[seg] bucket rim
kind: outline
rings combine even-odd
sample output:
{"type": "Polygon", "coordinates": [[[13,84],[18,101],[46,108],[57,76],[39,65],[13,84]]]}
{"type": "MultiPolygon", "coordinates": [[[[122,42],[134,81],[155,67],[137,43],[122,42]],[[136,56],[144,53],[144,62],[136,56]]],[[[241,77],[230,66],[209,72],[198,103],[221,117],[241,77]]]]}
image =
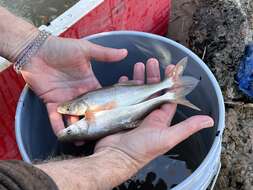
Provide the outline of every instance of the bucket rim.
{"type": "Polygon", "coordinates": [[[23,89],[20,96],[17,106],[15,118],[15,134],[18,147],[19,150],[22,158],[25,161],[29,163],[31,163],[31,160],[28,155],[23,142],[22,139],[22,135],[20,121],[20,117],[22,110],[23,104],[25,97],[29,90],[29,88],[27,84],[26,84],[23,89]]]}
{"type": "MultiPolygon", "coordinates": [[[[182,50],[198,63],[201,67],[207,74],[209,78],[212,82],[217,98],[219,107],[219,116],[217,129],[220,133],[214,140],[211,148],[206,156],[199,166],[195,170],[190,176],[185,179],[172,190],[175,190],[179,188],[187,186],[190,182],[189,178],[194,178],[198,177],[199,173],[209,165],[210,159],[212,155],[216,153],[217,148],[221,147],[222,136],[225,126],[225,109],[223,96],[220,88],[218,83],[216,79],[206,64],[194,53],[189,49],[173,40],[154,34],[138,31],[124,30],[115,31],[105,32],[95,34],[82,38],[89,40],[95,39],[101,37],[115,35],[130,35],[135,36],[148,37],[160,41],[166,42],[182,50]]],[[[31,163],[31,160],[28,155],[25,149],[24,145],[22,141],[21,128],[19,120],[21,113],[25,96],[30,89],[27,84],[23,90],[19,99],[16,112],[15,123],[15,130],[18,147],[20,151],[22,157],[25,162],[31,163]]]]}

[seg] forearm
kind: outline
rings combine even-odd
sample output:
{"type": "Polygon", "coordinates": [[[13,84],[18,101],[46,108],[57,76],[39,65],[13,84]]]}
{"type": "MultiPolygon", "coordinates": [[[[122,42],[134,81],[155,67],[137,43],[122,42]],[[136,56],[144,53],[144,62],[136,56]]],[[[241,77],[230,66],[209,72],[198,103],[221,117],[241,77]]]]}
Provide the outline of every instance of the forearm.
{"type": "Polygon", "coordinates": [[[140,167],[138,163],[133,160],[133,159],[122,152],[117,150],[111,149],[107,149],[88,157],[70,160],[68,160],[40,165],[36,166],[49,175],[56,183],[60,190],[70,190],[68,189],[77,190],[81,189],[90,190],[109,190],[125,181],[137,172],[140,167]]]}
{"type": "Polygon", "coordinates": [[[1,56],[12,62],[15,62],[18,54],[36,37],[38,33],[38,29],[36,27],[22,19],[15,16],[5,9],[0,6],[0,56],[1,56]]]}

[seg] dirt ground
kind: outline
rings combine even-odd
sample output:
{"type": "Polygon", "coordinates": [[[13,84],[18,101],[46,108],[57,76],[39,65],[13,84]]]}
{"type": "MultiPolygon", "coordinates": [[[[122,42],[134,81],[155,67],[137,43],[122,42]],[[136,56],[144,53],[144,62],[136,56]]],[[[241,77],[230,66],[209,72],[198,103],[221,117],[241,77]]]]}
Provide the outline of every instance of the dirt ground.
{"type": "Polygon", "coordinates": [[[77,0],[52,0],[54,1],[46,0],[35,0],[37,1],[31,0],[0,0],[0,5],[7,8],[12,12],[17,15],[22,17],[28,21],[39,27],[40,26],[44,24],[45,25],[47,24],[61,14],[66,10],[79,1],[77,0]]]}
{"type": "Polygon", "coordinates": [[[253,107],[252,100],[246,97],[239,91],[235,80],[235,76],[242,56],[243,56],[245,45],[252,41],[252,18],[253,2],[250,0],[211,0],[207,1],[203,0],[179,0],[173,1],[173,6],[169,30],[168,37],[173,39],[183,44],[191,49],[202,58],[212,71],[216,77],[222,89],[226,105],[226,127],[224,133],[221,159],[222,165],[221,171],[215,189],[218,190],[253,190],[253,107]]]}

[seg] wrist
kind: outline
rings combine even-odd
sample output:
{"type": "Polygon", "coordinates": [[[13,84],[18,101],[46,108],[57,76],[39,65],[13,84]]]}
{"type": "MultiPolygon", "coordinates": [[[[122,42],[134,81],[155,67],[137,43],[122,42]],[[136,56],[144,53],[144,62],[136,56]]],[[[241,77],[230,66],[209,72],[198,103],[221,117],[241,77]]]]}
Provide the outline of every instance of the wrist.
{"type": "MultiPolygon", "coordinates": [[[[96,187],[97,190],[103,190],[107,189],[110,190],[124,182],[136,174],[141,167],[134,159],[130,157],[125,153],[120,150],[108,147],[102,150],[87,158],[87,159],[93,162],[92,164],[93,166],[89,169],[94,171],[94,173],[88,177],[91,179],[89,180],[94,182],[91,187],[96,187]]],[[[86,188],[89,189],[94,189],[92,188],[86,188]]]]}
{"type": "Polygon", "coordinates": [[[75,159],[71,160],[67,160],[56,162],[52,162],[36,166],[45,172],[54,180],[57,185],[61,190],[70,189],[74,190],[79,189],[91,189],[98,190],[111,189],[125,181],[135,174],[141,167],[131,158],[124,153],[118,150],[111,148],[105,148],[105,149],[88,157],[75,159]]]}
{"type": "Polygon", "coordinates": [[[6,19],[3,19],[0,23],[0,30],[1,34],[0,39],[0,55],[2,56],[11,62],[15,62],[17,57],[25,48],[38,34],[38,29],[34,26],[26,21],[13,15],[9,12],[3,8],[0,7],[0,17],[6,19]]]}
{"type": "Polygon", "coordinates": [[[10,42],[8,45],[8,49],[7,47],[4,53],[5,53],[7,59],[11,62],[16,62],[19,54],[37,37],[39,32],[37,28],[31,26],[27,26],[20,29],[24,32],[20,34],[20,35],[16,37],[16,43],[11,44],[10,42]]]}

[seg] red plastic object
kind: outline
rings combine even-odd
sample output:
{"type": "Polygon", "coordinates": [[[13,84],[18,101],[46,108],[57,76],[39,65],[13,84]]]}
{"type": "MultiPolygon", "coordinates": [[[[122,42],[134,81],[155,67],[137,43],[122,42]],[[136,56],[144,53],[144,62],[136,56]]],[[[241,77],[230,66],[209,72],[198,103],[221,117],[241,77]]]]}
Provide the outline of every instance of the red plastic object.
{"type": "Polygon", "coordinates": [[[129,0],[107,0],[92,11],[61,35],[61,36],[65,37],[80,38],[92,34],[106,31],[121,30],[132,30],[143,31],[157,34],[162,35],[166,34],[168,27],[169,14],[171,5],[171,0],[147,0],[143,1],[129,0]]]}
{"type": "Polygon", "coordinates": [[[16,144],[15,135],[14,124],[16,105],[22,89],[25,83],[24,82],[22,78],[17,76],[17,75],[12,68],[10,68],[1,73],[0,76],[0,159],[19,159],[21,158],[16,144]]]}
{"type": "MultiPolygon", "coordinates": [[[[84,17],[62,34],[61,36],[65,37],[80,38],[92,34],[106,31],[119,30],[135,30],[149,32],[163,35],[167,33],[170,7],[170,0],[147,0],[143,1],[127,0],[105,0],[104,2],[84,17]]],[[[13,70],[11,67],[0,74],[0,159],[21,159],[15,140],[15,129],[14,125],[16,105],[25,83],[13,70]]]]}

